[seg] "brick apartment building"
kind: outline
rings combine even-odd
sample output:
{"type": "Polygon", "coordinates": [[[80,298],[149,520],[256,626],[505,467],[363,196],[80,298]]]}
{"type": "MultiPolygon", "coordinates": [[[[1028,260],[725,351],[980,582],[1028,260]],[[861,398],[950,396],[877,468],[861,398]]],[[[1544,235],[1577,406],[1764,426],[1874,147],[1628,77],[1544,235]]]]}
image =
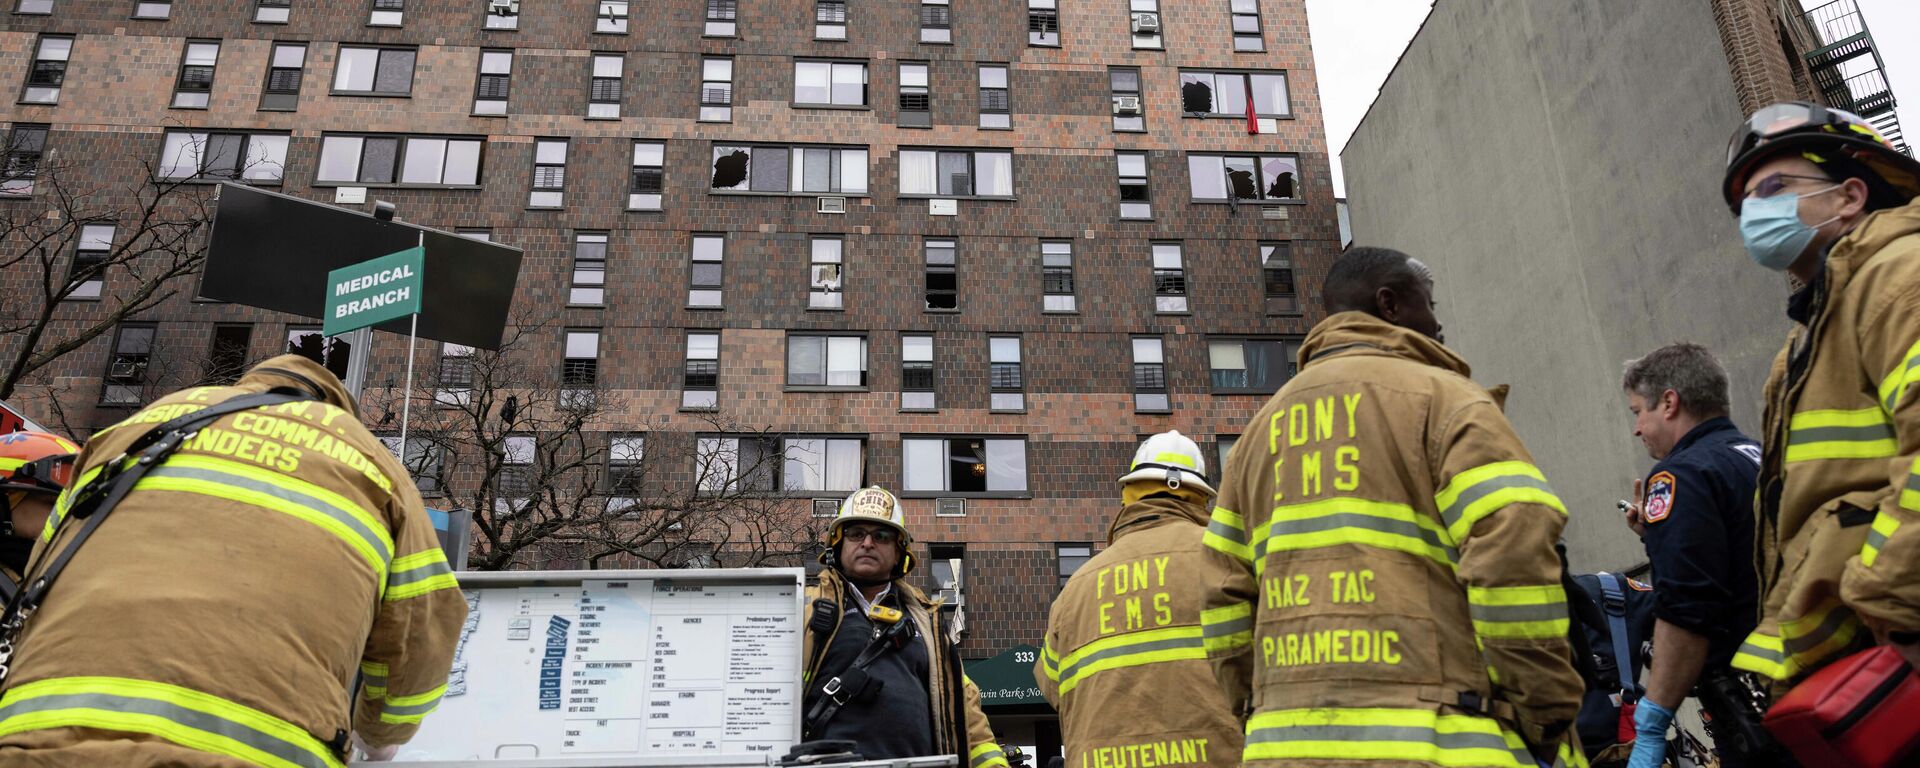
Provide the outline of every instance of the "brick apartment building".
{"type": "MultiPolygon", "coordinates": [[[[0,107],[16,170],[0,209],[44,205],[18,173],[57,153],[89,178],[246,176],[250,183],[312,200],[391,200],[405,220],[523,248],[515,313],[544,323],[513,355],[571,387],[585,381],[623,403],[591,428],[605,435],[687,436],[713,413],[790,436],[829,465],[804,477],[776,479],[800,516],[864,483],[901,490],[928,579],[962,560],[968,659],[1026,663],[1062,577],[1103,544],[1121,475],[1140,437],[1175,428],[1221,453],[1292,368],[1297,342],[1316,318],[1311,295],[1340,244],[1302,0],[893,0],[598,0],[6,0],[0,78],[20,94],[0,107]]],[[[105,427],[157,392],[204,376],[190,361],[225,364],[318,345],[316,320],[190,298],[191,287],[31,377],[15,397],[45,411],[53,397],[77,432],[105,427]]],[[[1004,740],[1058,750],[1044,703],[1011,689],[988,700],[1004,740]]],[[[368,386],[391,386],[406,363],[403,337],[378,333],[364,365],[368,386]]],[[[70,330],[101,316],[124,273],[60,306],[56,326],[70,330]]],[[[98,226],[64,259],[80,259],[125,233],[98,226]]],[[[417,348],[426,375],[455,350],[424,339],[417,348]]],[[[513,567],[581,567],[533,552],[513,567]]]]}

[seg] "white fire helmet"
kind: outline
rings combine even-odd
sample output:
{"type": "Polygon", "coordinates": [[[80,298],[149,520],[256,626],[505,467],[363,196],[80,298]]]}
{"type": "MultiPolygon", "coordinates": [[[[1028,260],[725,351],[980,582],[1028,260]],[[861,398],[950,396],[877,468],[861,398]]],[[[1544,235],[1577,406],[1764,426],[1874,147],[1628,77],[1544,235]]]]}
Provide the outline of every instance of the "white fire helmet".
{"type": "Polygon", "coordinates": [[[1194,441],[1175,430],[1150,436],[1141,444],[1134,457],[1129,473],[1118,479],[1122,485],[1140,481],[1161,481],[1171,488],[1191,486],[1209,495],[1216,495],[1216,490],[1206,481],[1206,461],[1194,441]]]}

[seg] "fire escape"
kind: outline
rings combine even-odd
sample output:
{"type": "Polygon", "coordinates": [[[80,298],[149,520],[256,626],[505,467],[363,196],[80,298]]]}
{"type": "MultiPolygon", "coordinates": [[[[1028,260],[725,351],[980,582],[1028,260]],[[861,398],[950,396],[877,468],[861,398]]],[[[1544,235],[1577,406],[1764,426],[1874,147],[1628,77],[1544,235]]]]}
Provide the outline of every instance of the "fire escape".
{"type": "Polygon", "coordinates": [[[1826,105],[1855,113],[1868,121],[1902,152],[1911,153],[1901,131],[1895,110],[1896,102],[1884,74],[1884,66],[1874,42],[1854,0],[1832,0],[1805,11],[1803,19],[1812,30],[1816,47],[1805,54],[1809,72],[1826,105]]]}

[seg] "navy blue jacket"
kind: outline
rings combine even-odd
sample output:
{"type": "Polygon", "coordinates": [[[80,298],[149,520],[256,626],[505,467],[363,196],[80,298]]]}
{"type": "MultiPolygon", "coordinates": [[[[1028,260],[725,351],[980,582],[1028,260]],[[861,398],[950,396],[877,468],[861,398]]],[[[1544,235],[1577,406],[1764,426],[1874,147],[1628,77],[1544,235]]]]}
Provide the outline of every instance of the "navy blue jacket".
{"type": "Polygon", "coordinates": [[[1656,618],[1709,638],[1708,669],[1726,666],[1742,641],[1756,625],[1759,587],[1754,567],[1754,498],[1761,446],[1740,432],[1728,418],[1705,420],[1680,439],[1665,459],[1656,464],[1646,482],[1643,541],[1653,570],[1656,618]]]}

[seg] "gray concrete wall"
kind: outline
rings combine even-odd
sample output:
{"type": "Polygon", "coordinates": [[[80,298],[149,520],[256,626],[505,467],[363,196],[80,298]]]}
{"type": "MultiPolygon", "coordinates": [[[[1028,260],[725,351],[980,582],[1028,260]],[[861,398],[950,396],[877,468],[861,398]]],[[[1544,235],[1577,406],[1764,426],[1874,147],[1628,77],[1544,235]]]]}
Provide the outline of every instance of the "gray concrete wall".
{"type": "Polygon", "coordinates": [[[1479,382],[1513,384],[1506,411],[1573,515],[1567,531],[1575,569],[1623,568],[1645,560],[1641,546],[1620,521],[1613,506],[1652,463],[1631,431],[1630,415],[1618,385],[1622,362],[1670,341],[1691,340],[1712,348],[1732,374],[1735,423],[1758,437],[1760,392],[1768,365],[1786,333],[1784,280],[1750,263],[1718,192],[1727,135],[1742,117],[1708,3],[1665,0],[1450,0],[1438,3],[1342,154],[1355,243],[1404,249],[1434,267],[1448,343],[1471,361],[1479,382]]]}

